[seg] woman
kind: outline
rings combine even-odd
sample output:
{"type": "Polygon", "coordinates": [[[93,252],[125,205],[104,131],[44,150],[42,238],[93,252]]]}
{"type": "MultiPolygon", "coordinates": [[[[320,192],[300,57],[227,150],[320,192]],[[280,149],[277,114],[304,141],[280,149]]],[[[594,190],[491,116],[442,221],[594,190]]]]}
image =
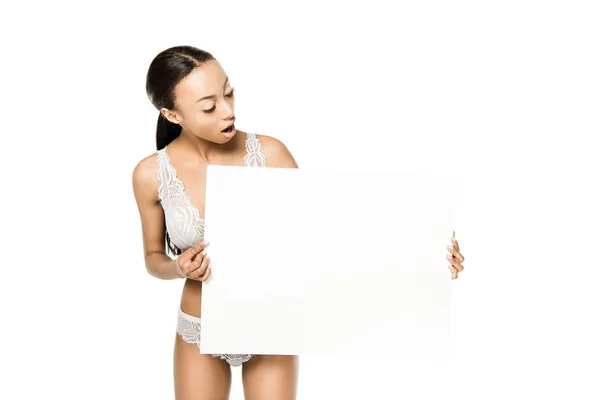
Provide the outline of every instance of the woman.
{"type": "MultiPolygon", "coordinates": [[[[133,171],[133,188],[141,218],[146,269],[152,275],[161,279],[186,278],[180,303],[174,353],[174,372],[175,394],[177,399],[228,399],[231,385],[231,366],[242,366],[242,379],[246,400],[296,399],[299,364],[298,356],[282,355],[210,355],[200,354],[200,320],[202,285],[211,275],[210,260],[203,234],[204,226],[205,173],[208,164],[262,167],[297,168],[297,163],[285,145],[276,138],[243,132],[235,129],[234,96],[233,89],[224,70],[211,54],[191,46],[178,46],[163,51],[154,58],[147,73],[146,88],[149,99],[159,112],[156,140],[157,152],[141,160],[133,171]],[[167,250],[177,257],[173,260],[166,254],[167,250]]],[[[453,250],[449,245],[452,279],[463,269],[461,264],[464,259],[459,252],[458,244],[452,237],[453,250]]]]}

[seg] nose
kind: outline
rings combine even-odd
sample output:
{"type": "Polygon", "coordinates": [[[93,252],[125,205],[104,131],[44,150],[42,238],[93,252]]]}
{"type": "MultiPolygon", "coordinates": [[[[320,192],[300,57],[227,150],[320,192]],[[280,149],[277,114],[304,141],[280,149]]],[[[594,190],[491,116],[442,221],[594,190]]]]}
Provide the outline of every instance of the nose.
{"type": "Polygon", "coordinates": [[[224,101],[224,105],[223,110],[224,114],[222,118],[224,120],[228,120],[232,118],[234,114],[234,108],[233,104],[229,104],[229,102],[225,100],[224,101]]]}

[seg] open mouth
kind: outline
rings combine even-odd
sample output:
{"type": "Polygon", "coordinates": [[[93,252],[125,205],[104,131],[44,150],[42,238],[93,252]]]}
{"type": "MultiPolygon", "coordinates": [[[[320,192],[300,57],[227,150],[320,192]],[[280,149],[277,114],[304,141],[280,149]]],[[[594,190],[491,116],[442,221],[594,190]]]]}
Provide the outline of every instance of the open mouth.
{"type": "Polygon", "coordinates": [[[234,125],[233,124],[231,125],[227,128],[223,130],[222,131],[222,132],[227,133],[233,132],[231,131],[234,129],[234,125]]]}

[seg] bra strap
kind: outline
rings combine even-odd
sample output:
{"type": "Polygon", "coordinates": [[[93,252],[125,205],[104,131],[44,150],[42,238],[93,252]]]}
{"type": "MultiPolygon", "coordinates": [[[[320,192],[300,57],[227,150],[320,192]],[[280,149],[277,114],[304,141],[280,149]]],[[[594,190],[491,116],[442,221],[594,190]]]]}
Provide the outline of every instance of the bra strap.
{"type": "Polygon", "coordinates": [[[261,153],[261,144],[259,140],[254,133],[247,133],[247,138],[245,144],[247,154],[245,155],[244,160],[244,165],[252,167],[266,167],[266,160],[265,156],[261,153]]]}

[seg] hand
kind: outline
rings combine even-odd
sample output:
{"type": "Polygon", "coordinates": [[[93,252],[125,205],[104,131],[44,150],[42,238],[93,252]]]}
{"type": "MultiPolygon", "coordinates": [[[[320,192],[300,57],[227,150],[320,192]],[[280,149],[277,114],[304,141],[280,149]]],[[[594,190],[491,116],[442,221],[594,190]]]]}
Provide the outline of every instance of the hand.
{"type": "Polygon", "coordinates": [[[176,265],[182,276],[194,280],[205,282],[209,277],[211,273],[210,257],[206,252],[206,248],[209,244],[208,241],[203,241],[186,250],[175,259],[176,265]]]}
{"type": "Polygon", "coordinates": [[[462,271],[464,268],[462,265],[465,259],[460,252],[460,248],[457,241],[454,236],[455,234],[453,230],[453,236],[451,239],[451,243],[448,247],[449,254],[446,259],[451,263],[448,267],[452,274],[451,279],[455,279],[458,277],[458,273],[462,271]]]}

